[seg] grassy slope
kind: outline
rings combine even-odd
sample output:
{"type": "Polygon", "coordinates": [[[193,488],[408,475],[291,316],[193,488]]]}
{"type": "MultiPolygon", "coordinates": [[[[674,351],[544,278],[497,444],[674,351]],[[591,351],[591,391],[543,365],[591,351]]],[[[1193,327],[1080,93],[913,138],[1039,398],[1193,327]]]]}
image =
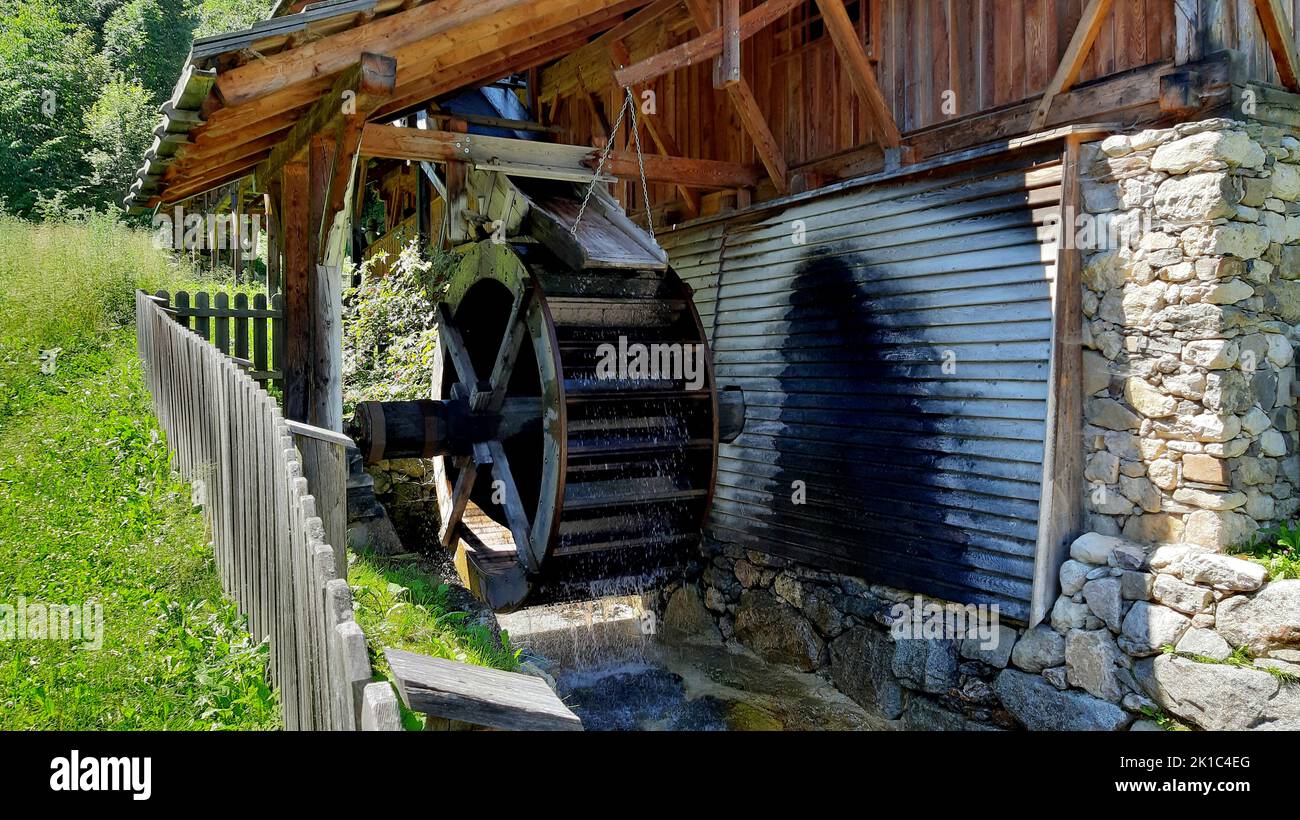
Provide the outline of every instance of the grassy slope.
{"type": "MultiPolygon", "coordinates": [[[[188,504],[188,488],[170,475],[165,446],[150,411],[134,352],[133,289],[227,289],[218,282],[196,282],[191,272],[151,246],[150,236],[102,221],[37,226],[0,215],[0,604],[101,602],[105,609],[105,647],[96,653],[55,641],[0,642],[0,729],[39,728],[191,729],[272,727],[279,723],[263,671],[266,648],[251,646],[230,603],[223,600],[199,515],[188,504]],[[60,347],[55,374],[40,374],[39,352],[60,347]]],[[[354,556],[350,571],[359,622],[366,632],[379,677],[386,674],[381,648],[389,646],[503,669],[518,668],[514,650],[449,606],[445,589],[412,562],[354,556]]]]}
{"type": "Polygon", "coordinates": [[[0,604],[100,602],[104,608],[104,643],[98,652],[54,640],[0,642],[0,728],[128,729],[271,728],[279,721],[263,672],[265,647],[251,646],[231,605],[222,600],[199,514],[190,508],[188,490],[170,476],[165,448],[150,413],[129,326],[135,286],[175,288],[187,281],[187,272],[153,249],[148,236],[103,222],[35,226],[0,216],[0,604]],[[40,374],[38,352],[61,347],[54,375],[40,374]]]}

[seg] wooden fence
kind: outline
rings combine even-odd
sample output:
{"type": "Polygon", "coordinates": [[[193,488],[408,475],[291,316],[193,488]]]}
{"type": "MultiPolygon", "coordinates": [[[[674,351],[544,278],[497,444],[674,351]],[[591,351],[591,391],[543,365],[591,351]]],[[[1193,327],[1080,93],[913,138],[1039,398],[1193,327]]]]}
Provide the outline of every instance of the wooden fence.
{"type": "Polygon", "coordinates": [[[270,639],[270,676],[279,690],[286,729],[399,729],[400,719],[395,695],[389,683],[373,682],[365,635],[354,621],[344,548],[346,535],[345,445],[351,442],[342,435],[286,421],[273,398],[254,381],[253,374],[173,318],[164,297],[136,293],[137,338],[148,387],[177,469],[194,487],[206,517],[224,590],[238,603],[255,640],[270,639]]]}
{"type": "Polygon", "coordinates": [[[248,294],[238,293],[232,298],[225,292],[208,293],[179,291],[171,298],[166,290],[154,294],[164,310],[169,311],[179,324],[192,330],[248,371],[249,377],[258,382],[276,382],[281,380],[284,345],[284,317],[283,296],[277,293],[268,300],[265,294],[255,294],[250,302],[248,294]]]}

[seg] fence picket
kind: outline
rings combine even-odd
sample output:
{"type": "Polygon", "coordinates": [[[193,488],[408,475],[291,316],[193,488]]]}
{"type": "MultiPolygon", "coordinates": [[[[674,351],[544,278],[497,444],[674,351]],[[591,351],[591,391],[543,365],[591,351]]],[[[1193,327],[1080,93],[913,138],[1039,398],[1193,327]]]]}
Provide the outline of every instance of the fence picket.
{"type": "Polygon", "coordinates": [[[266,298],[236,298],[233,310],[217,297],[214,309],[206,309],[207,293],[195,294],[195,308],[189,308],[189,293],[175,293],[174,309],[163,291],[156,297],[136,294],[137,338],[145,379],[176,470],[194,486],[208,526],[223,590],[237,602],[255,640],[270,640],[268,672],[279,692],[285,729],[360,729],[363,721],[378,728],[400,725],[392,697],[375,688],[364,635],[354,621],[338,510],[346,510],[345,484],[336,473],[345,460],[345,440],[308,427],[290,430],[276,404],[253,377],[276,372],[266,369],[267,345],[276,356],[283,314],[265,308],[266,298]],[[234,328],[233,350],[243,363],[229,359],[231,324],[234,328]],[[254,360],[247,362],[251,319],[254,360]]]}
{"type": "Polygon", "coordinates": [[[214,333],[213,337],[215,346],[222,354],[230,355],[230,322],[229,315],[230,307],[228,294],[224,292],[217,292],[214,299],[214,314],[212,318],[214,326],[214,333]]]}

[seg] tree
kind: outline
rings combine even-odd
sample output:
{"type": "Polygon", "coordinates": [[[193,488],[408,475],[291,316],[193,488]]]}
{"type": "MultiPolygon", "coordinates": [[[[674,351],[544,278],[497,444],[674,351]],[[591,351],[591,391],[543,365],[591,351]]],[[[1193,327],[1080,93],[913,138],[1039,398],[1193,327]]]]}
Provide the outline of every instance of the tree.
{"type": "Polygon", "coordinates": [[[104,25],[103,38],[105,55],[114,68],[135,79],[148,90],[156,105],[169,98],[182,65],[187,57],[195,22],[192,12],[182,4],[172,4],[159,0],[129,0],[110,15],[104,25]]]}
{"type": "Polygon", "coordinates": [[[92,172],[84,191],[92,203],[118,203],[129,188],[146,150],[152,142],[152,130],[158,121],[158,115],[147,90],[137,82],[119,77],[106,86],[87,116],[86,131],[90,146],[85,156],[92,172]]]}
{"type": "Polygon", "coordinates": [[[197,0],[194,8],[199,21],[194,33],[195,39],[211,35],[248,29],[258,22],[269,18],[274,5],[274,0],[197,0]]]}
{"type": "Polygon", "coordinates": [[[47,0],[7,0],[0,7],[4,14],[4,26],[0,26],[0,198],[19,213],[30,214],[40,195],[48,197],[80,190],[91,169],[85,158],[86,138],[82,127],[86,116],[109,77],[107,61],[95,51],[93,40],[88,31],[64,20],[55,5],[47,0]]]}

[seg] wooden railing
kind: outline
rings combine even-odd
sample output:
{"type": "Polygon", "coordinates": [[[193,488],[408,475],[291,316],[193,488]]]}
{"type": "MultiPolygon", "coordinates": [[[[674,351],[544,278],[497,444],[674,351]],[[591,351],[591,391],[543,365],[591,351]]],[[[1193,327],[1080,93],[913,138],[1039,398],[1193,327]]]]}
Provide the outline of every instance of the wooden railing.
{"type": "Polygon", "coordinates": [[[270,676],[279,690],[286,729],[400,729],[396,696],[388,683],[373,682],[365,636],[353,618],[352,597],[346,578],[346,501],[344,448],[351,441],[339,434],[286,421],[273,398],[255,382],[250,373],[192,330],[174,320],[164,298],[138,293],[136,299],[138,345],[149,390],[177,470],[193,485],[207,521],[224,590],[240,607],[255,640],[270,639],[270,676]]]}
{"type": "Polygon", "coordinates": [[[284,345],[284,320],[283,295],[275,294],[269,300],[265,294],[255,294],[250,302],[248,294],[236,293],[233,299],[225,292],[208,293],[179,291],[172,297],[165,291],[158,291],[154,296],[179,324],[192,330],[248,371],[249,377],[258,382],[275,382],[281,380],[284,345]]]}

